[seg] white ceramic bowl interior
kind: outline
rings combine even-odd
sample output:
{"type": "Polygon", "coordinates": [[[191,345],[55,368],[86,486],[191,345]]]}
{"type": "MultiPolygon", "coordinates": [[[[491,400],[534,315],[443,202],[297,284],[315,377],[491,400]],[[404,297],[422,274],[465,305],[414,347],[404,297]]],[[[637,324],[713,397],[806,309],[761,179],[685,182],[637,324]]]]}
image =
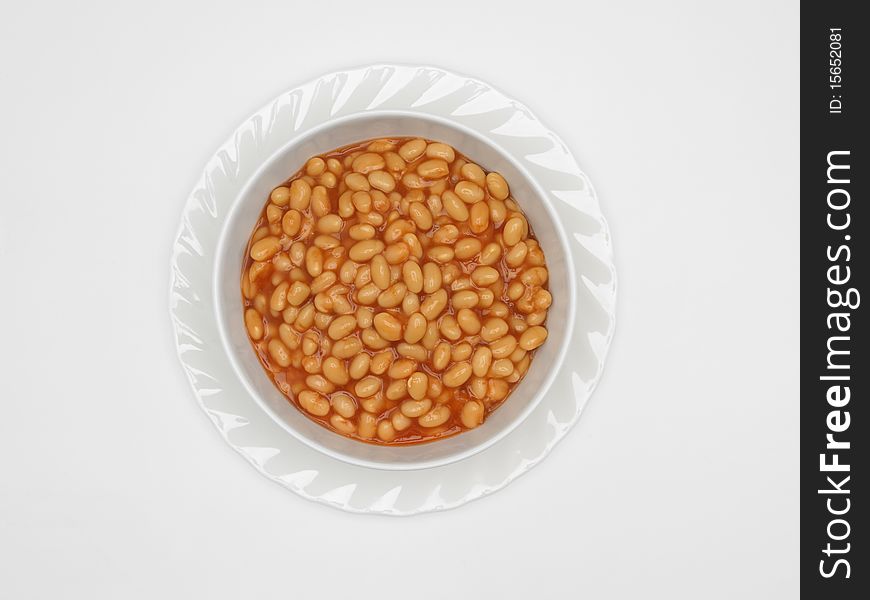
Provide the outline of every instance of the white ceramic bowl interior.
{"type": "Polygon", "coordinates": [[[359,466],[395,470],[424,469],[448,464],[481,452],[515,429],[539,403],[562,364],[575,321],[575,274],[565,233],[545,194],[518,162],[491,141],[453,122],[426,115],[395,111],[361,113],[331,121],[291,141],[268,160],[247,183],[233,205],[219,240],[213,281],[220,333],[227,354],[240,379],[254,398],[273,419],[300,441],[334,458],[359,466]],[[301,168],[308,158],[358,141],[389,136],[415,136],[446,142],[485,168],[502,173],[511,186],[512,196],[520,203],[546,256],[553,303],[548,314],[548,340],[537,352],[527,374],[509,397],[479,428],[433,442],[407,446],[382,446],[361,442],[336,434],[309,419],[287,400],[269,379],[253,350],[245,331],[239,281],[247,240],[271,190],[301,168]]]}

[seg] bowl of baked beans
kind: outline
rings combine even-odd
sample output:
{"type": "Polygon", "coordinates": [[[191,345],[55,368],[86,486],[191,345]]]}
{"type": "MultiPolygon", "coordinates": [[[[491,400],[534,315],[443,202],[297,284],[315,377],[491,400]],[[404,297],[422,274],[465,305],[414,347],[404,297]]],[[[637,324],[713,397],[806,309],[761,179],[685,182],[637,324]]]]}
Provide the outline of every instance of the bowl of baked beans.
{"type": "Polygon", "coordinates": [[[545,193],[515,158],[491,141],[455,123],[424,115],[386,112],[340,118],[285,144],[259,169],[236,200],[219,239],[215,291],[222,341],[235,371],[255,400],[286,431],[314,449],[349,463],[383,469],[419,469],[449,464],[487,449],[519,426],[545,395],[563,360],[574,322],[575,276],[565,233],[545,193]]]}

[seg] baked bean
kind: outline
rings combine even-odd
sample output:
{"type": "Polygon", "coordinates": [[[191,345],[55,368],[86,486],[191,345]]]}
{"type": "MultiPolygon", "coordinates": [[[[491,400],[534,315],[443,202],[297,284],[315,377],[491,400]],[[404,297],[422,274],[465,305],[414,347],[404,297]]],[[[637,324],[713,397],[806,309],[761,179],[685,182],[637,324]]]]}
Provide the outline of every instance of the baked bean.
{"type": "Polygon", "coordinates": [[[396,431],[391,422],[387,420],[382,420],[377,425],[377,434],[378,438],[387,443],[392,442],[396,437],[396,431]]]}
{"type": "Polygon", "coordinates": [[[520,278],[523,283],[529,286],[540,286],[547,282],[548,278],[548,272],[546,268],[542,267],[532,267],[527,269],[521,274],[520,278]]]}
{"type": "Polygon", "coordinates": [[[357,405],[353,396],[345,392],[338,392],[331,396],[330,401],[333,410],[338,414],[346,419],[352,418],[355,414],[357,410],[357,405]]]}
{"type": "Polygon", "coordinates": [[[437,179],[446,176],[449,172],[449,168],[446,162],[442,159],[432,159],[421,162],[417,167],[417,173],[422,177],[429,179],[437,179]]]}
{"type": "Polygon", "coordinates": [[[372,376],[367,376],[356,383],[354,389],[358,397],[365,398],[371,397],[381,389],[382,382],[379,378],[372,376]]]}
{"type": "Polygon", "coordinates": [[[307,162],[305,166],[305,170],[306,174],[310,176],[315,177],[323,173],[326,169],[326,162],[322,158],[318,157],[313,157],[307,162]]]}
{"type": "Polygon", "coordinates": [[[393,380],[387,387],[385,391],[385,397],[389,400],[394,402],[402,399],[407,396],[407,384],[405,379],[400,379],[398,380],[393,380]]]}
{"type": "Polygon", "coordinates": [[[513,362],[509,359],[504,358],[493,361],[488,374],[492,377],[502,378],[506,377],[512,373],[514,368],[513,362]]]}
{"type": "Polygon", "coordinates": [[[310,246],[306,252],[305,261],[306,269],[311,276],[314,277],[318,276],[323,270],[323,254],[321,249],[316,246],[310,246]]]}
{"type": "Polygon", "coordinates": [[[384,243],[379,240],[364,240],[355,243],[350,249],[348,254],[350,259],[356,262],[366,262],[370,260],[376,255],[382,253],[385,247],[384,243]]]}
{"type": "MultiPolygon", "coordinates": [[[[415,259],[420,260],[423,256],[423,244],[420,243],[420,240],[415,233],[407,233],[402,236],[402,242],[408,249],[408,251],[415,259]]],[[[387,255],[385,250],[383,255],[387,255]]],[[[399,264],[395,262],[391,264],[399,264]]]]}
{"type": "Polygon", "coordinates": [[[526,324],[530,326],[538,326],[542,324],[546,318],[546,313],[543,311],[536,311],[528,314],[526,318],[526,324]]]}
{"type": "Polygon", "coordinates": [[[404,341],[410,344],[415,344],[422,339],[426,331],[428,324],[426,317],[422,314],[417,312],[410,316],[405,327],[404,335],[403,337],[404,341]]]}
{"type": "Polygon", "coordinates": [[[377,299],[378,305],[383,308],[394,308],[400,305],[407,291],[407,287],[402,281],[394,284],[387,289],[380,293],[377,299]]]}
{"type": "Polygon", "coordinates": [[[366,146],[366,149],[373,152],[383,153],[389,150],[395,149],[395,143],[387,139],[379,139],[371,142],[366,146]]]}
{"type": "Polygon", "coordinates": [[[368,181],[371,187],[386,193],[392,192],[396,186],[396,182],[392,175],[384,171],[376,171],[368,174],[368,181]]]}
{"type": "Polygon", "coordinates": [[[324,394],[328,394],[336,390],[333,384],[320,374],[313,374],[306,377],[305,382],[307,388],[324,394]]]}
{"type": "Polygon", "coordinates": [[[348,188],[354,191],[369,191],[371,188],[369,181],[365,176],[359,173],[350,173],[345,176],[344,181],[348,188]]]}
{"type": "Polygon", "coordinates": [[[467,260],[472,258],[481,252],[482,246],[481,242],[479,239],[472,237],[466,237],[456,241],[454,248],[455,258],[462,260],[467,260]]]}
{"type": "Polygon", "coordinates": [[[439,326],[439,330],[444,337],[451,341],[458,341],[462,336],[462,331],[454,316],[447,314],[441,320],[439,326]]]}
{"type": "Polygon", "coordinates": [[[499,225],[503,223],[507,216],[507,209],[504,202],[491,198],[488,202],[490,213],[490,219],[494,224],[499,225]]]}
{"type": "Polygon", "coordinates": [[[452,347],[451,354],[451,360],[454,362],[460,362],[468,359],[472,356],[473,348],[469,342],[462,342],[452,347]]]}
{"type": "Polygon", "coordinates": [[[354,214],[356,210],[356,206],[354,204],[352,199],[354,194],[351,190],[347,190],[338,198],[338,213],[342,218],[347,219],[351,218],[354,214]]]}
{"type": "Polygon", "coordinates": [[[510,313],[508,306],[504,303],[500,301],[494,301],[491,305],[489,309],[489,314],[496,317],[503,318],[507,317],[510,313]]]}
{"type": "Polygon", "coordinates": [[[503,240],[506,246],[513,246],[520,242],[522,239],[524,224],[522,218],[517,216],[511,218],[505,223],[502,234],[503,240]]]}
{"type": "Polygon", "coordinates": [[[495,268],[488,266],[477,266],[471,274],[472,281],[479,287],[485,287],[494,283],[500,279],[501,275],[495,268]]]}
{"type": "Polygon", "coordinates": [[[382,312],[374,316],[374,327],[380,336],[389,341],[397,341],[402,339],[402,325],[400,321],[387,312],[382,312]]]}
{"type": "Polygon", "coordinates": [[[331,351],[334,356],[341,359],[345,359],[353,357],[362,350],[362,342],[357,338],[351,336],[335,342],[332,347],[331,351]]]}
{"type": "MultiPolygon", "coordinates": [[[[316,310],[313,304],[307,304],[301,308],[294,323],[295,328],[300,331],[304,331],[310,328],[313,323],[316,310]]],[[[289,300],[294,286],[291,286],[291,291],[288,295],[288,300],[289,300]]]]}
{"type": "Polygon", "coordinates": [[[534,294],[532,299],[534,307],[540,311],[544,311],[551,306],[552,302],[552,296],[547,290],[541,289],[534,294]]]}
{"type": "Polygon", "coordinates": [[[423,273],[423,291],[428,294],[432,294],[441,288],[442,284],[442,276],[440,268],[434,263],[428,262],[423,265],[422,271],[423,273]]]}
{"type": "Polygon", "coordinates": [[[480,319],[474,311],[468,308],[462,308],[457,312],[456,320],[463,332],[469,335],[477,335],[481,330],[482,325],[480,319]]]}
{"type": "Polygon", "coordinates": [[[334,319],[329,326],[328,331],[328,336],[334,340],[339,340],[349,335],[356,330],[357,324],[357,320],[354,316],[348,315],[344,315],[334,319]]]}
{"type": "Polygon", "coordinates": [[[362,287],[371,282],[371,272],[369,264],[363,264],[358,267],[356,273],[353,283],[356,287],[362,287]]]}
{"type": "Polygon", "coordinates": [[[359,415],[358,422],[358,436],[365,439],[373,438],[375,436],[377,429],[377,417],[371,413],[367,412],[364,412],[359,415]]]}
{"type": "Polygon", "coordinates": [[[486,177],[484,171],[477,165],[473,163],[465,163],[460,170],[461,177],[470,181],[481,187],[486,186],[486,177]]]}
{"type": "Polygon", "coordinates": [[[459,230],[455,225],[447,224],[438,228],[434,233],[432,237],[432,242],[439,244],[452,244],[459,238],[459,230]]]}
{"type": "Polygon", "coordinates": [[[470,181],[459,181],[454,188],[454,193],[464,202],[468,204],[472,204],[483,201],[484,197],[484,192],[482,188],[476,184],[470,181]]]}
{"type": "Polygon", "coordinates": [[[448,298],[446,290],[442,288],[429,295],[422,303],[421,306],[420,311],[425,318],[430,321],[433,320],[439,316],[446,306],[448,298]]]}
{"type": "Polygon", "coordinates": [[[322,233],[327,234],[337,233],[342,229],[343,222],[340,216],[336,214],[328,214],[321,217],[320,218],[317,223],[317,230],[322,233]]]}
{"type": "Polygon", "coordinates": [[[471,231],[477,234],[480,234],[487,230],[489,223],[489,208],[485,202],[480,201],[473,204],[470,210],[469,227],[471,231]]]}
{"type": "Polygon", "coordinates": [[[373,325],[374,309],[364,306],[360,306],[357,310],[355,314],[358,327],[361,329],[365,329],[373,325]]]}
{"type": "Polygon", "coordinates": [[[256,242],[251,246],[250,255],[253,260],[258,261],[265,261],[273,257],[281,248],[280,240],[276,237],[268,236],[256,242]]]}
{"type": "Polygon", "coordinates": [[[439,426],[445,423],[451,416],[450,410],[446,405],[441,405],[434,408],[424,415],[418,418],[418,422],[420,426],[430,428],[439,426]]]}
{"type": "Polygon", "coordinates": [[[410,315],[419,311],[420,306],[420,302],[418,294],[408,291],[402,301],[402,312],[407,315],[410,315]]]}
{"type": "Polygon", "coordinates": [[[284,207],[289,203],[290,199],[290,188],[283,186],[281,186],[276,188],[271,192],[270,197],[271,202],[278,206],[284,207]]]}
{"type": "Polygon", "coordinates": [[[433,222],[433,218],[429,209],[422,202],[415,202],[410,204],[408,211],[411,218],[417,226],[419,228],[424,231],[431,229],[433,222]]]}
{"type": "MultiPolygon", "coordinates": [[[[340,245],[340,240],[332,235],[317,235],[313,241],[314,247],[320,250],[332,250],[336,248],[340,245]]],[[[323,262],[325,265],[325,258],[323,262]]]]}
{"type": "Polygon", "coordinates": [[[420,343],[428,352],[434,350],[438,343],[441,341],[438,323],[433,320],[427,324],[426,330],[420,343]]]}
{"type": "Polygon", "coordinates": [[[272,311],[279,312],[284,310],[287,306],[287,293],[290,286],[289,282],[285,281],[276,286],[270,298],[270,308],[272,311]]]}
{"type": "Polygon", "coordinates": [[[386,165],[384,159],[380,154],[372,152],[366,152],[356,157],[352,163],[352,169],[356,172],[364,174],[381,169],[386,165]]]}
{"type": "Polygon", "coordinates": [[[416,139],[407,142],[400,146],[398,153],[402,159],[408,162],[412,162],[413,161],[424,153],[427,147],[427,141],[420,139],[416,139]]]}
{"type": "Polygon", "coordinates": [[[514,351],[508,358],[514,363],[518,363],[523,360],[526,356],[529,353],[525,350],[518,346],[514,351]]]}
{"type": "Polygon", "coordinates": [[[280,366],[285,368],[289,366],[291,361],[290,352],[284,343],[279,339],[273,339],[268,342],[267,347],[270,357],[280,366]]]}
{"type": "Polygon", "coordinates": [[[418,174],[414,172],[408,172],[402,177],[401,181],[404,186],[411,189],[417,189],[427,187],[432,184],[424,179],[418,174]]]}
{"type": "Polygon", "coordinates": [[[326,271],[313,279],[310,285],[310,291],[313,293],[318,293],[328,289],[336,283],[337,280],[337,276],[334,272],[326,271]]]}
{"type": "Polygon", "coordinates": [[[371,361],[369,361],[369,369],[373,375],[382,375],[386,372],[390,365],[390,363],[393,359],[393,354],[388,350],[384,350],[383,352],[379,352],[372,356],[371,361]]]}
{"type": "Polygon", "coordinates": [[[472,368],[469,362],[464,361],[453,365],[444,372],[442,379],[443,384],[448,387],[455,388],[460,386],[466,382],[472,375],[472,368]]]}
{"type": "Polygon", "coordinates": [[[417,368],[417,362],[411,359],[402,358],[394,361],[389,367],[387,372],[390,378],[395,379],[407,379],[417,368]]]}
{"type": "Polygon", "coordinates": [[[467,221],[469,217],[469,211],[465,203],[453,192],[448,191],[441,195],[441,199],[444,207],[450,217],[461,222],[467,221]]]}
{"type": "Polygon", "coordinates": [[[519,346],[526,351],[534,350],[543,344],[547,337],[547,331],[544,327],[537,325],[539,326],[530,327],[520,336],[519,346]]]}
{"type": "Polygon", "coordinates": [[[515,337],[509,334],[500,338],[489,344],[490,349],[494,358],[503,358],[509,356],[515,349],[517,345],[517,341],[515,337]]]}
{"type": "Polygon", "coordinates": [[[478,346],[472,358],[472,366],[474,375],[478,377],[483,377],[487,374],[492,363],[492,352],[490,348],[486,346],[478,346]]]}
{"type": "Polygon", "coordinates": [[[546,341],[545,319],[552,302],[543,252],[504,179],[457,154],[448,144],[388,137],[311,158],[294,178],[273,189],[250,239],[241,282],[246,330],[279,389],[295,398],[301,410],[343,435],[383,444],[424,441],[479,426],[527,372],[535,350],[546,341]]]}
{"type": "Polygon", "coordinates": [[[423,272],[418,263],[408,261],[402,267],[402,278],[408,290],[416,294],[421,292],[424,287],[424,279],[423,272]]]}
{"type": "Polygon", "coordinates": [[[270,227],[264,226],[257,229],[252,236],[251,243],[256,242],[270,234],[270,227]]]}
{"type": "Polygon", "coordinates": [[[362,379],[369,371],[371,360],[370,354],[362,353],[357,355],[351,360],[348,372],[350,378],[356,380],[362,379]]]}
{"type": "Polygon", "coordinates": [[[333,302],[332,297],[322,291],[314,296],[314,305],[317,311],[324,313],[328,313],[332,311],[333,306],[333,302]]]}
{"type": "Polygon", "coordinates": [[[330,405],[326,398],[317,392],[306,390],[302,390],[298,395],[299,402],[303,409],[316,416],[325,416],[330,411],[330,405]]]}
{"type": "Polygon", "coordinates": [[[299,281],[294,281],[289,287],[286,294],[286,301],[290,304],[297,307],[306,302],[310,295],[311,290],[309,286],[303,282],[299,281]]]}
{"type": "Polygon", "coordinates": [[[418,371],[412,374],[407,380],[407,387],[408,393],[414,400],[420,400],[425,397],[428,389],[428,377],[424,372],[418,371]]]}
{"type": "Polygon", "coordinates": [[[330,213],[331,207],[330,201],[328,195],[327,188],[322,185],[318,185],[313,188],[311,193],[310,204],[311,211],[315,217],[322,217],[330,213]]]}
{"type": "Polygon", "coordinates": [[[428,355],[426,348],[418,344],[401,343],[396,346],[396,350],[400,356],[411,358],[421,362],[425,361],[427,359],[428,355]]]}
{"type": "MultiPolygon", "coordinates": [[[[426,397],[422,399],[409,399],[401,403],[400,408],[401,414],[409,418],[417,418],[428,412],[432,406],[432,401],[426,397]]],[[[393,425],[398,429],[394,420],[393,425]]]]}
{"type": "Polygon", "coordinates": [[[383,255],[385,259],[389,264],[394,265],[403,263],[410,255],[410,250],[406,243],[401,242],[391,244],[384,249],[384,253],[383,255]]]}
{"type": "Polygon", "coordinates": [[[462,274],[462,270],[455,264],[451,261],[450,263],[446,264],[441,268],[442,278],[442,283],[448,285],[452,289],[453,282],[462,274]]]}
{"type": "Polygon", "coordinates": [[[376,329],[373,328],[369,328],[362,331],[360,336],[363,344],[373,350],[381,350],[390,346],[390,343],[379,335],[376,329]]]}
{"type": "Polygon", "coordinates": [[[432,356],[431,364],[433,369],[437,371],[443,370],[447,365],[450,359],[450,345],[445,342],[442,342],[435,347],[432,356]]]}
{"type": "Polygon", "coordinates": [[[406,164],[404,160],[401,156],[394,152],[385,152],[384,156],[386,167],[389,170],[394,172],[398,171],[402,171],[406,168],[406,164]]]}
{"type": "Polygon", "coordinates": [[[486,187],[490,194],[495,198],[499,200],[505,200],[509,194],[509,188],[507,183],[503,177],[500,174],[492,172],[486,175],[486,187]]]}
{"type": "Polygon", "coordinates": [[[366,411],[370,413],[379,414],[386,408],[387,404],[383,394],[377,394],[371,397],[363,399],[360,402],[361,407],[366,411]]]}
{"type": "Polygon", "coordinates": [[[453,148],[446,144],[436,142],[428,143],[425,153],[428,158],[439,158],[449,163],[454,161],[455,157],[455,152],[453,148]]]}
{"type": "Polygon", "coordinates": [[[480,335],[483,340],[488,342],[492,342],[501,338],[507,334],[509,328],[507,323],[502,319],[497,317],[493,317],[486,320],[483,324],[480,331],[480,335]]]}
{"type": "Polygon", "coordinates": [[[390,284],[390,271],[389,266],[383,256],[379,254],[373,257],[370,264],[372,281],[375,285],[382,290],[386,290],[390,284]]]}
{"type": "Polygon", "coordinates": [[[369,240],[375,237],[376,231],[372,225],[365,223],[360,224],[356,224],[350,227],[348,231],[348,234],[351,239],[358,241],[369,240]]]}
{"type": "Polygon", "coordinates": [[[433,246],[428,249],[427,254],[428,258],[438,263],[444,264],[450,261],[454,258],[454,250],[449,246],[433,246]]]}
{"type": "Polygon", "coordinates": [[[310,184],[303,179],[297,179],[292,182],[289,189],[289,205],[292,209],[301,210],[307,209],[309,206],[312,189],[310,184]]]}
{"type": "Polygon", "coordinates": [[[356,429],[355,425],[350,421],[338,414],[333,414],[329,421],[331,426],[338,432],[348,435],[354,432],[356,429]]]}
{"type": "Polygon", "coordinates": [[[262,317],[254,308],[248,308],[245,313],[245,321],[248,332],[251,338],[255,340],[258,340],[262,338],[264,333],[264,327],[262,317]]]}

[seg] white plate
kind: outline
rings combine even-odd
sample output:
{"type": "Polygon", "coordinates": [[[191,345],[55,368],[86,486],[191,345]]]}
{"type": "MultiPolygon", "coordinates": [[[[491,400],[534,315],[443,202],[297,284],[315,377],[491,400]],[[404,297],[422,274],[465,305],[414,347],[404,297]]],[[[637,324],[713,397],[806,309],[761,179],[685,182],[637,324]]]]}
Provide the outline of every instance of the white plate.
{"type": "Polygon", "coordinates": [[[172,256],[170,308],[180,360],[197,398],[226,441],[264,475],[304,497],[352,512],[406,515],[452,508],[500,489],[543,459],[578,419],[600,375],[613,332],[616,282],[608,230],[591,184],[560,139],[544,127],[527,108],[479,81],[430,67],[379,65],[330,74],[284,93],[245,121],[209,161],[201,178],[186,203],[172,256]],[[476,132],[516,160],[546,192],[570,239],[569,249],[578,273],[576,292],[578,310],[566,360],[542,402],[516,430],[490,448],[459,463],[417,471],[387,471],[355,466],[324,455],[292,437],[258,406],[235,373],[221,343],[212,289],[218,237],[231,206],[256,171],[292,139],[338,117],[385,110],[442,118],[476,132]]]}

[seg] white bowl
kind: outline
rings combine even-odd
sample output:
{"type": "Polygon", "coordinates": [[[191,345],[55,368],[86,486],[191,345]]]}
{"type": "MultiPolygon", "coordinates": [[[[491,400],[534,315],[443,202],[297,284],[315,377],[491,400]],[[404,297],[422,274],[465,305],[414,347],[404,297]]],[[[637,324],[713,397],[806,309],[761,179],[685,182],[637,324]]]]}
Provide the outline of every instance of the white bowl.
{"type": "Polygon", "coordinates": [[[248,181],[231,207],[218,241],[213,290],[221,340],[230,361],[238,376],[257,403],[291,435],[307,445],[329,456],[354,465],[387,470],[413,470],[441,466],[473,456],[499,441],[523,422],[545,395],[563,362],[575,322],[575,272],[565,232],[544,192],[516,158],[490,141],[454,122],[408,111],[380,111],[354,115],[329,121],[290,141],[263,164],[248,181]],[[547,317],[548,341],[538,349],[526,375],[513,392],[486,420],[479,428],[447,438],[410,446],[383,446],[361,442],[332,432],[303,415],[274,385],[265,372],[251,346],[244,325],[239,281],[247,240],[271,190],[297,171],[308,158],[348,144],[373,138],[415,136],[448,143],[486,169],[501,172],[509,183],[512,195],[523,209],[545,254],[550,275],[549,286],[554,300],[547,317]]]}

